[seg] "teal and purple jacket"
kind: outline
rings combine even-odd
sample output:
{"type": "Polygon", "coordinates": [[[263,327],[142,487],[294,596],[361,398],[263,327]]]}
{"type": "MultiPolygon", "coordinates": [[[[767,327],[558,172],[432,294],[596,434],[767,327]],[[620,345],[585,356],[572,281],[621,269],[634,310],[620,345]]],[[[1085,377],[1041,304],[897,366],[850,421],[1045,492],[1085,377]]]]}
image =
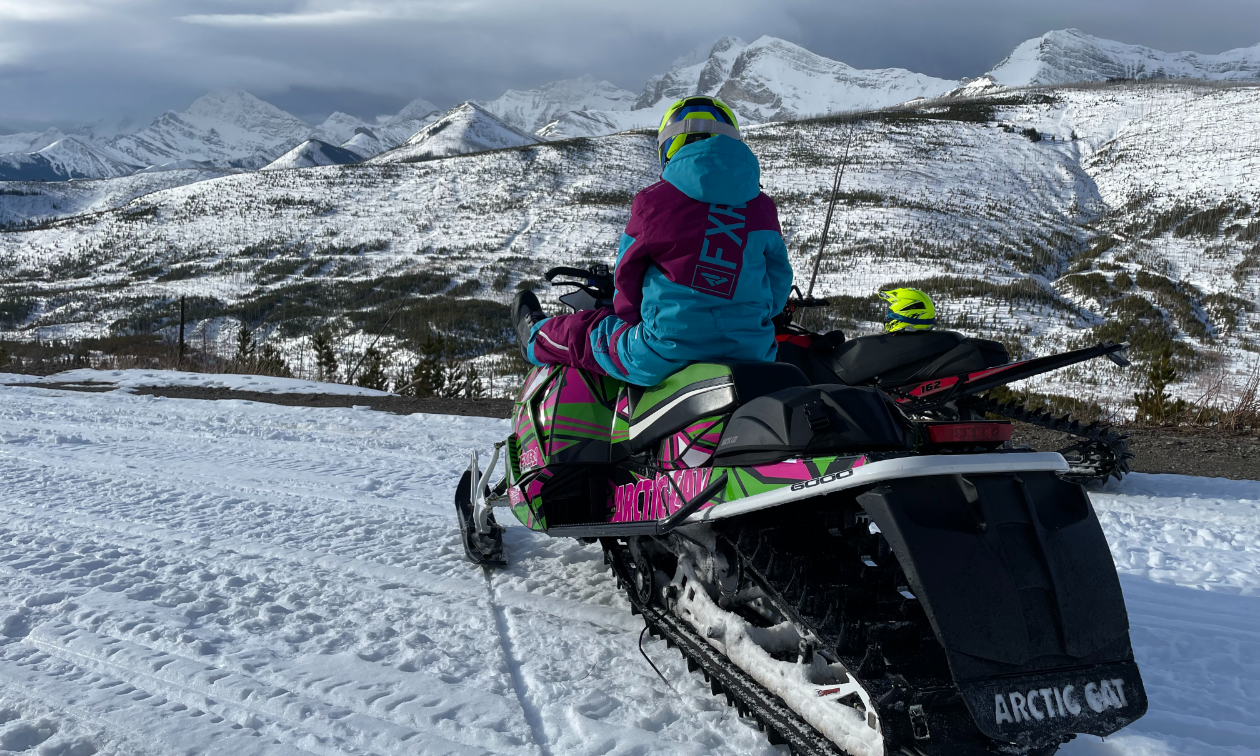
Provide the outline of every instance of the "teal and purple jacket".
{"type": "Polygon", "coordinates": [[[690,363],[712,361],[773,361],[777,352],[771,318],[782,310],[790,291],[792,274],[773,201],[760,191],[758,162],[745,143],[720,135],[683,146],[664,168],[662,180],[638,192],[632,204],[631,218],[623,234],[614,273],[616,291],[613,308],[575,313],[546,320],[536,326],[530,347],[530,358],[538,364],[564,364],[596,370],[638,385],[652,386],[690,363]]]}

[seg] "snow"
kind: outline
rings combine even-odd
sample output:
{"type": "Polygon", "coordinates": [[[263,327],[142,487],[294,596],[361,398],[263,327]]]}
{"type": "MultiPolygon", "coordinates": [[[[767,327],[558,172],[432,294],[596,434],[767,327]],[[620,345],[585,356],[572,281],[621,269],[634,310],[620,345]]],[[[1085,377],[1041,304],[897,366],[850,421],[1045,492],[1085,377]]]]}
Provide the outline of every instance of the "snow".
{"type": "Polygon", "coordinates": [[[563,114],[575,111],[629,111],[637,98],[634,93],[617,87],[609,82],[598,80],[588,74],[576,79],[551,82],[535,89],[522,91],[509,89],[498,99],[477,103],[504,121],[524,131],[536,132],[563,114]]]}
{"type": "Polygon", "coordinates": [[[415,134],[402,146],[372,158],[368,163],[381,164],[418,161],[461,154],[538,144],[538,138],[507,123],[476,103],[466,102],[450,111],[415,134]]]}
{"type": "MultiPolygon", "coordinates": [[[[38,744],[41,754],[159,754],[206,750],[275,754],[724,754],[770,756],[778,753],[659,640],[643,644],[674,690],[666,687],[638,654],[641,627],[602,564],[598,546],[535,534],[511,522],[504,537],[511,567],[490,573],[465,562],[451,505],[455,484],[472,448],[485,452],[509,431],[505,420],[286,407],[243,401],[166,400],[117,392],[95,394],[0,386],[0,614],[0,748],[38,744]]],[[[1152,702],[1149,715],[1106,741],[1082,737],[1064,747],[1064,754],[1240,756],[1260,749],[1260,594],[1260,483],[1135,474],[1092,495],[1122,575],[1137,658],[1152,702]]]]}
{"type": "Polygon", "coordinates": [[[1091,36],[1075,29],[1053,31],[1020,44],[1013,52],[988,74],[1000,84],[1008,86],[1049,85],[1117,79],[1140,79],[1186,78],[1235,81],[1260,79],[1260,45],[1226,51],[1216,56],[1191,52],[1169,53],[1138,45],[1130,45],[1091,36]]]}
{"type": "Polygon", "coordinates": [[[120,370],[76,369],[41,377],[20,374],[0,373],[0,383],[89,384],[109,384],[121,389],[148,387],[190,387],[215,388],[266,393],[327,394],[362,396],[389,396],[388,392],[349,385],[283,377],[217,373],[202,373],[167,370],[124,369],[120,370]]]}
{"type": "Polygon", "coordinates": [[[318,140],[312,139],[304,142],[266,166],[261,170],[272,170],[302,168],[330,165],[355,164],[361,161],[362,157],[359,153],[318,140]]]}

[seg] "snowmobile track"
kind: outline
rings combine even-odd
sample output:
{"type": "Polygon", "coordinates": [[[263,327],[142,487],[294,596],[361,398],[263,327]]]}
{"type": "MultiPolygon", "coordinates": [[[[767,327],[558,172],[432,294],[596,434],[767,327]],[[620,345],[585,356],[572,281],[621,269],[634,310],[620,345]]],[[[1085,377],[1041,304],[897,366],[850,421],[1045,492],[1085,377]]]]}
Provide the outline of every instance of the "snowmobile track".
{"type": "Polygon", "coordinates": [[[724,656],[677,617],[642,601],[632,587],[633,583],[624,562],[624,555],[619,546],[605,542],[605,552],[607,561],[625,592],[634,612],[642,615],[650,633],[665,639],[669,646],[677,648],[686,661],[689,670],[702,672],[714,695],[724,695],[728,703],[738,709],[742,717],[755,720],[759,728],[765,731],[772,744],[786,744],[793,756],[846,756],[848,755],[801,718],[776,695],[767,690],[724,656]]]}
{"type": "Polygon", "coordinates": [[[1002,402],[983,396],[963,399],[967,406],[981,413],[990,413],[1075,437],[1081,441],[1061,451],[1075,450],[1082,458],[1079,463],[1072,463],[1070,471],[1064,478],[1085,485],[1092,483],[1103,483],[1113,476],[1117,479],[1130,472],[1130,462],[1134,457],[1126,442],[1127,436],[1117,434],[1097,423],[1085,425],[1064,415],[1058,418],[1046,410],[1032,410],[1019,404],[1002,402]]]}

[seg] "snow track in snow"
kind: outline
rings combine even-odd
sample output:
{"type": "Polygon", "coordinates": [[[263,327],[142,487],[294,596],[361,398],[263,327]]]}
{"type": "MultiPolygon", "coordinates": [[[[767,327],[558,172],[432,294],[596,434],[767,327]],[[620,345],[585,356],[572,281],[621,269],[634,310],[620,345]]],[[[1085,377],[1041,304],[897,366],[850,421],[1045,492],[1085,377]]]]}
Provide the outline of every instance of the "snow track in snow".
{"type": "MultiPolygon", "coordinates": [[[[276,406],[242,401],[167,400],[118,392],[93,394],[0,386],[0,730],[0,749],[50,756],[193,753],[272,754],[517,754],[525,756],[778,753],[657,640],[645,647],[679,694],[666,687],[637,653],[640,619],[631,615],[595,547],[508,527],[504,539],[511,566],[489,573],[464,561],[451,501],[469,449],[485,450],[508,429],[500,420],[276,406]]],[[[1151,698],[1151,714],[1114,738],[1076,740],[1065,753],[1239,756],[1260,750],[1260,516],[1260,484],[1164,476],[1135,476],[1092,495],[1120,570],[1132,620],[1135,648],[1151,698]]]]}

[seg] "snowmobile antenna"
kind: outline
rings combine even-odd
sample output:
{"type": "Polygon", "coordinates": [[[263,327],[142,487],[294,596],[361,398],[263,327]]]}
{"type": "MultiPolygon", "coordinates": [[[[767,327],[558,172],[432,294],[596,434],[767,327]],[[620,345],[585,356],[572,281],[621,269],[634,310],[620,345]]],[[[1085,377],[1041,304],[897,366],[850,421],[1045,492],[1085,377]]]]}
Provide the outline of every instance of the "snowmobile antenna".
{"type": "Polygon", "coordinates": [[[833,214],[838,198],[838,194],[848,160],[853,133],[851,124],[846,139],[844,155],[841,162],[837,167],[833,182],[833,186],[818,252],[814,264],[806,296],[806,300],[812,296],[828,236],[833,214]]]}

